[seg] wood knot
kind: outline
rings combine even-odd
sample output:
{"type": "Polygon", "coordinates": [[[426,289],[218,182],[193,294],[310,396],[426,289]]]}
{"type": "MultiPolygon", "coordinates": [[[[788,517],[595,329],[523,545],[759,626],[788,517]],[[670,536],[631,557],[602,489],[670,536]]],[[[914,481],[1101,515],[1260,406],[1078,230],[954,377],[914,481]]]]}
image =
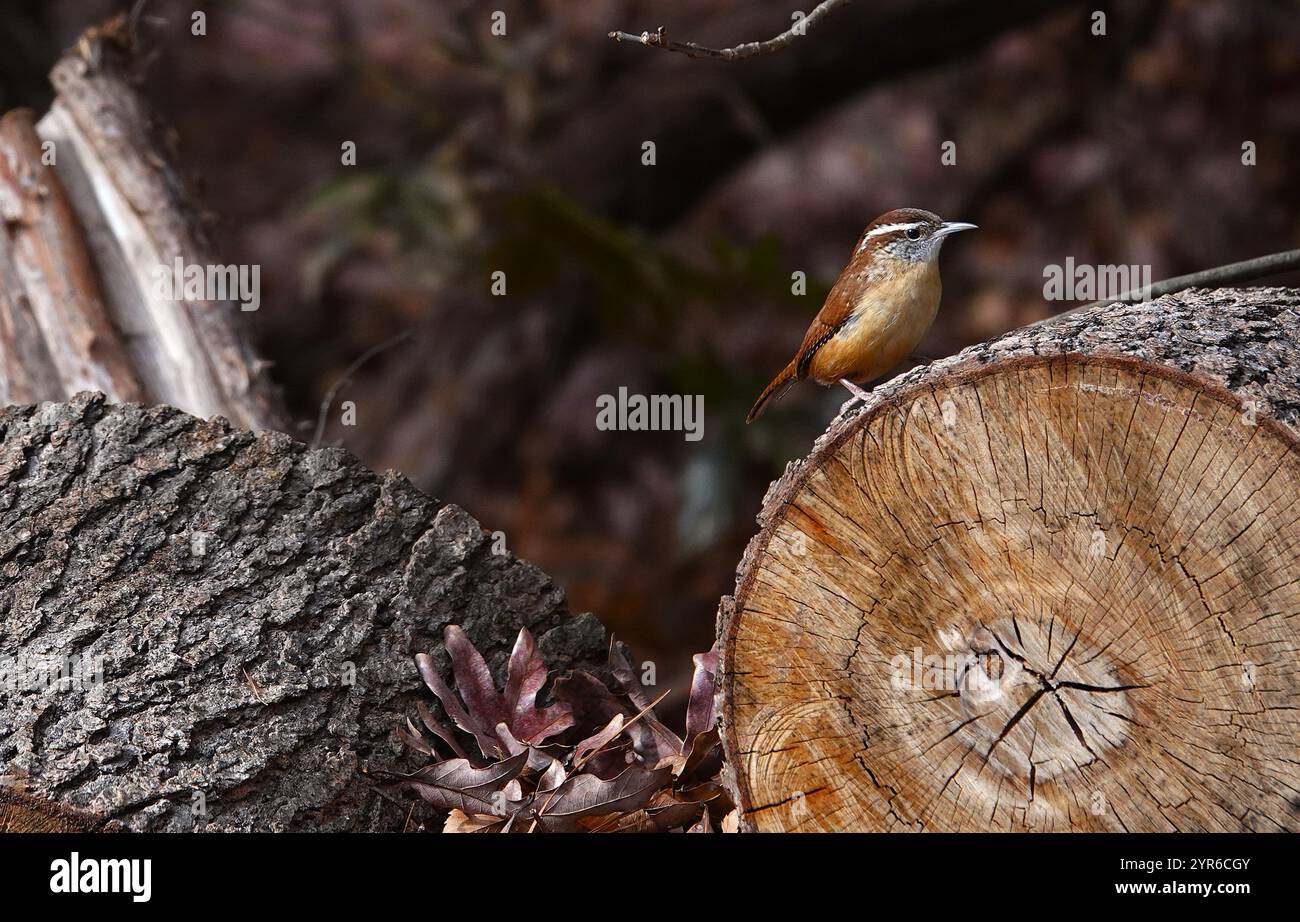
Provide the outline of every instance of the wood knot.
{"type": "Polygon", "coordinates": [[[1028,784],[1082,770],[1125,742],[1134,711],[1127,692],[1141,685],[1126,682],[1101,645],[1080,630],[1071,632],[1062,621],[1023,621],[1008,616],[990,626],[980,622],[965,635],[964,648],[956,651],[962,664],[954,687],[964,719],[958,733],[989,766],[1028,784]]]}

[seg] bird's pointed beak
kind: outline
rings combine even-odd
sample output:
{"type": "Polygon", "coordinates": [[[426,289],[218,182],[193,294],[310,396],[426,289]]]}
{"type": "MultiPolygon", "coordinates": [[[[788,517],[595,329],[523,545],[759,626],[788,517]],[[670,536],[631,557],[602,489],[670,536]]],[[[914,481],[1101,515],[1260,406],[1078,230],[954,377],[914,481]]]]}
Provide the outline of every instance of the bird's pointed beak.
{"type": "Polygon", "coordinates": [[[977,229],[977,225],[971,223],[961,222],[945,222],[933,233],[933,239],[941,239],[947,236],[955,233],[972,229],[977,229]]]}

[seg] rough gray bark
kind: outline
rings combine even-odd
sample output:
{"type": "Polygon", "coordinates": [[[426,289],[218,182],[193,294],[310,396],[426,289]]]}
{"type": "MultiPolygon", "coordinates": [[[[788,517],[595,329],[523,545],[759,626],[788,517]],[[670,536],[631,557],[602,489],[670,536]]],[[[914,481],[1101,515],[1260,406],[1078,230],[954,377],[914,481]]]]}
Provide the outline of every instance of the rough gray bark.
{"type": "Polygon", "coordinates": [[[110,404],[102,395],[80,394],[69,402],[0,410],[0,662],[10,670],[0,702],[0,776],[8,788],[136,830],[400,830],[412,805],[376,793],[361,768],[399,769],[412,763],[391,731],[423,693],[411,654],[440,648],[442,627],[460,623],[498,669],[522,625],[531,629],[552,666],[600,669],[605,657],[606,634],[592,615],[569,616],[562,593],[542,571],[492,549],[492,540],[463,509],[425,497],[394,473],[376,476],[341,449],[310,450],[281,434],[235,431],[223,420],[203,421],[173,409],[110,404]],[[33,679],[38,664],[63,657],[102,659],[102,683],[68,689],[33,679]]]}
{"type": "Polygon", "coordinates": [[[1101,306],[1017,330],[886,382],[830,424],[805,460],[792,463],[764,497],[757,534],[739,564],[736,594],[719,608],[720,696],[727,781],[748,829],[1296,829],[1295,708],[1300,696],[1300,670],[1293,655],[1300,616],[1300,531],[1294,514],[1300,468],[1300,290],[1257,288],[1183,291],[1146,304],[1101,306]],[[913,647],[956,657],[976,670],[990,653],[1026,673],[1033,700],[1002,691],[981,701],[962,691],[895,692],[880,684],[890,658],[913,647]],[[1073,669],[1073,690],[1053,684],[1073,669]]]}

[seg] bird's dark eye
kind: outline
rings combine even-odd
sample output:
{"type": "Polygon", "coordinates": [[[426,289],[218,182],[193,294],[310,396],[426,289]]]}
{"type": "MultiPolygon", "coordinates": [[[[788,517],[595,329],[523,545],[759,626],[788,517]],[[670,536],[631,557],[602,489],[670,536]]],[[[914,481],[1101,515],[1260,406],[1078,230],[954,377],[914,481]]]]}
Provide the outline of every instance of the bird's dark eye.
{"type": "Polygon", "coordinates": [[[920,228],[914,227],[906,230],[905,234],[908,239],[913,240],[919,239],[921,232],[920,228]]]}

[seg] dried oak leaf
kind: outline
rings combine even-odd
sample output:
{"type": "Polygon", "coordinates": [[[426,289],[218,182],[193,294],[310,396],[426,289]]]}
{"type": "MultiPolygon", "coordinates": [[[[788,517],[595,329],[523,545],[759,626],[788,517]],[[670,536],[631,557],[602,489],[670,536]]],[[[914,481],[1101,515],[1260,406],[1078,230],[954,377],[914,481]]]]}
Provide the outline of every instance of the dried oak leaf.
{"type": "Polygon", "coordinates": [[[603,832],[662,832],[689,827],[698,821],[702,813],[707,813],[707,801],[681,799],[669,788],[656,793],[641,809],[619,816],[609,824],[593,830],[603,832]]]}
{"type": "MultiPolygon", "coordinates": [[[[573,710],[577,725],[586,728],[607,726],[617,716],[624,718],[624,735],[631,740],[633,751],[646,763],[657,759],[658,746],[651,730],[640,721],[627,726],[626,721],[636,713],[613,694],[599,679],[582,670],[576,670],[571,674],[556,680],[554,688],[555,698],[568,704],[573,710]]],[[[625,752],[626,742],[599,751],[584,762],[584,770],[607,779],[613,779],[627,767],[631,754],[625,752]]]]}
{"type": "Polygon", "coordinates": [[[540,799],[536,817],[541,828],[548,832],[577,830],[584,819],[627,813],[638,810],[658,792],[671,783],[671,771],[667,769],[648,770],[634,764],[614,779],[607,780],[585,773],[570,776],[549,799],[540,799]]]}
{"type": "Polygon", "coordinates": [[[694,671],[686,718],[686,740],[691,741],[699,734],[705,733],[712,729],[716,722],[716,679],[718,667],[716,644],[708,653],[693,655],[694,671]]]}
{"type": "Polygon", "coordinates": [[[443,809],[457,809],[470,814],[489,815],[501,818],[509,813],[522,808],[522,804],[513,806],[505,793],[507,788],[527,766],[528,756],[527,751],[485,767],[476,767],[466,759],[457,758],[431,764],[420,769],[405,778],[404,783],[430,804],[443,809]]]}
{"type": "Polygon", "coordinates": [[[717,651],[696,656],[684,741],[654,715],[651,696],[639,681],[622,644],[611,647],[610,668],[623,690],[619,696],[594,677],[579,671],[555,682],[556,705],[540,709],[535,700],[547,681],[548,670],[528,630],[521,630],[509,659],[504,691],[497,691],[486,662],[459,627],[449,625],[444,635],[456,688],[452,690],[425,653],[415,657],[422,676],[456,726],[474,737],[486,763],[463,752],[454,734],[420,704],[419,715],[426,728],[459,756],[445,761],[409,720],[398,732],[408,745],[436,761],[401,780],[431,804],[451,811],[444,832],[711,830],[731,806],[715,775],[720,764],[715,704],[717,651]],[[575,724],[589,735],[575,745],[545,742],[575,724]]]}
{"type": "Polygon", "coordinates": [[[577,744],[574,750],[573,757],[575,770],[580,768],[595,755],[602,753],[611,742],[623,732],[625,722],[623,714],[619,713],[614,715],[602,729],[577,744]]]}
{"type": "MultiPolygon", "coordinates": [[[[487,664],[470,640],[458,626],[450,625],[444,630],[444,644],[452,661],[452,670],[459,696],[448,687],[428,654],[418,654],[415,661],[426,684],[438,698],[447,714],[458,727],[473,735],[484,757],[490,760],[518,754],[520,746],[536,746],[573,725],[573,715],[570,707],[562,703],[542,708],[536,705],[536,696],[546,682],[549,672],[529,630],[521,628],[507,665],[507,678],[504,692],[497,691],[487,664]]],[[[421,712],[421,718],[433,733],[455,748],[454,736],[428,714],[427,709],[421,712]]]]}
{"type": "Polygon", "coordinates": [[[660,721],[651,709],[654,700],[642,685],[628,658],[626,644],[615,642],[610,646],[609,661],[610,671],[638,710],[646,712],[638,723],[647,727],[654,742],[655,751],[651,753],[638,750],[638,754],[652,764],[670,756],[682,754],[683,741],[660,721]]]}
{"type": "Polygon", "coordinates": [[[442,829],[442,833],[488,833],[499,832],[507,823],[506,819],[480,814],[468,814],[458,809],[451,809],[442,829]]]}

